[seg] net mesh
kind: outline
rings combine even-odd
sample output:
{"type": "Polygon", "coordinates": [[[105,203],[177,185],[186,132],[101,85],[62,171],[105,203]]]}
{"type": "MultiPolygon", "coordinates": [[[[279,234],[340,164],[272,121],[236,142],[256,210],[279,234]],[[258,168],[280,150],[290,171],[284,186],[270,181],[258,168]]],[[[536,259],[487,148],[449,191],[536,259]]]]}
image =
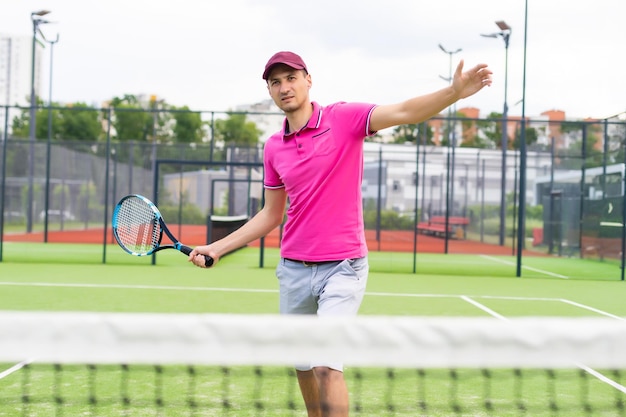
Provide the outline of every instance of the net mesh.
{"type": "Polygon", "coordinates": [[[306,416],[292,364],[320,357],[343,361],[350,398],[350,416],[624,416],[626,324],[621,320],[593,319],[521,319],[517,320],[365,317],[327,320],[303,317],[195,315],[31,313],[0,313],[0,364],[0,415],[13,416],[306,416]]]}
{"type": "Polygon", "coordinates": [[[148,254],[159,245],[161,237],[161,228],[160,223],[149,203],[138,197],[134,196],[126,197],[116,208],[115,217],[113,224],[115,236],[120,245],[133,254],[148,254]]]}

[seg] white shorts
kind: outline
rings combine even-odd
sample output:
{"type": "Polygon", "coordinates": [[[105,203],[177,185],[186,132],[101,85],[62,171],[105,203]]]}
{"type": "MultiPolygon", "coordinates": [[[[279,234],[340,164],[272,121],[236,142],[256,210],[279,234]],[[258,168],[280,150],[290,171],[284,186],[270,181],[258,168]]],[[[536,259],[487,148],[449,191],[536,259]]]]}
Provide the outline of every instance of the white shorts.
{"type": "MultiPolygon", "coordinates": [[[[321,317],[326,316],[355,316],[359,309],[365,292],[369,268],[367,257],[340,261],[316,263],[306,263],[282,258],[276,270],[280,291],[280,314],[315,314],[321,317]]],[[[309,370],[316,366],[323,366],[342,371],[344,365],[336,363],[324,363],[323,361],[295,367],[299,370],[309,370]]]]}

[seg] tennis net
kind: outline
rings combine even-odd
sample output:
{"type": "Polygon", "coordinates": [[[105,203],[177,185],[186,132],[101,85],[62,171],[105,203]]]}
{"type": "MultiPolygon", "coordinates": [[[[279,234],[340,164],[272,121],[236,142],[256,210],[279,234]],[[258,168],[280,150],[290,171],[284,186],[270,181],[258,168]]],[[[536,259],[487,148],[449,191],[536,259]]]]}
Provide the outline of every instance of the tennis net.
{"type": "Polygon", "coordinates": [[[323,319],[308,316],[76,313],[0,312],[0,416],[306,416],[292,365],[318,358],[343,362],[350,396],[350,416],[618,416],[625,415],[626,323],[617,319],[522,318],[503,321],[485,318],[360,317],[323,319]]]}

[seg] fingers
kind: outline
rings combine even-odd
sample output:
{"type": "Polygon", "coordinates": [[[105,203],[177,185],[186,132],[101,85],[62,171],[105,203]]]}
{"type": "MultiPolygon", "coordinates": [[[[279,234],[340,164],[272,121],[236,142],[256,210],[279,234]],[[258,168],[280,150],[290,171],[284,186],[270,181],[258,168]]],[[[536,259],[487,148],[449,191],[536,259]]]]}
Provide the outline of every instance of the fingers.
{"type": "Polygon", "coordinates": [[[456,77],[460,77],[462,74],[464,65],[464,61],[462,58],[459,62],[455,71],[455,75],[456,77]]]}
{"type": "Polygon", "coordinates": [[[478,64],[470,70],[468,70],[465,74],[468,85],[474,85],[479,88],[486,86],[490,86],[492,83],[492,76],[493,72],[490,70],[486,64],[478,64]]]}
{"type": "Polygon", "coordinates": [[[463,72],[464,65],[464,61],[460,60],[455,72],[454,77],[458,82],[465,83],[472,83],[478,80],[484,85],[491,85],[491,81],[492,71],[488,68],[487,64],[478,64],[465,72],[463,72]]]}
{"type": "Polygon", "coordinates": [[[488,68],[486,64],[480,64],[475,67],[475,68],[477,76],[480,78],[482,84],[485,85],[490,86],[492,83],[492,76],[493,72],[488,68]]]}
{"type": "Polygon", "coordinates": [[[456,92],[458,99],[466,98],[480,91],[483,87],[492,85],[492,72],[486,64],[479,64],[464,72],[463,73],[464,61],[460,60],[454,75],[453,86],[456,92]]]}
{"type": "Polygon", "coordinates": [[[213,259],[213,263],[211,266],[215,265],[218,259],[217,255],[209,249],[208,245],[206,246],[199,246],[193,249],[190,253],[188,257],[188,261],[201,268],[207,268],[206,264],[206,260],[205,256],[209,256],[213,259]]]}
{"type": "Polygon", "coordinates": [[[193,249],[192,250],[188,256],[188,261],[193,262],[193,259],[199,254],[198,249],[198,247],[197,247],[193,249]]]}
{"type": "Polygon", "coordinates": [[[211,267],[215,264],[215,260],[213,258],[213,261],[207,260],[207,256],[200,254],[199,254],[193,258],[192,263],[197,266],[201,268],[207,268],[211,267]],[[208,266],[206,265],[209,264],[208,266]]]}

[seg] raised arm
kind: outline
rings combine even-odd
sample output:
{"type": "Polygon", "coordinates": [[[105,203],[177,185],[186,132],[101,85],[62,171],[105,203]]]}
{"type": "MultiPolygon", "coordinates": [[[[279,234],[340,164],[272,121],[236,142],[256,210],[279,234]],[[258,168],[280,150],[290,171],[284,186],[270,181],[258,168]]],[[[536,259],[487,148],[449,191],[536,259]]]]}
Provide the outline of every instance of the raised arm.
{"type": "Polygon", "coordinates": [[[451,85],[436,92],[412,98],[396,104],[382,105],[375,108],[371,116],[370,127],[372,131],[377,131],[397,125],[420,123],[436,115],[449,106],[461,99],[471,96],[492,83],[491,77],[492,71],[484,64],[480,64],[467,71],[463,72],[464,61],[462,59],[456,69],[451,85]]]}
{"type": "Polygon", "coordinates": [[[286,193],[284,189],[272,190],[266,189],[264,207],[251,219],[241,227],[223,238],[208,245],[198,246],[193,249],[189,256],[189,261],[193,262],[196,266],[204,267],[204,257],[200,255],[207,255],[213,258],[216,264],[221,256],[244,246],[249,243],[266,235],[281,224],[284,216],[287,198],[286,193]]]}

